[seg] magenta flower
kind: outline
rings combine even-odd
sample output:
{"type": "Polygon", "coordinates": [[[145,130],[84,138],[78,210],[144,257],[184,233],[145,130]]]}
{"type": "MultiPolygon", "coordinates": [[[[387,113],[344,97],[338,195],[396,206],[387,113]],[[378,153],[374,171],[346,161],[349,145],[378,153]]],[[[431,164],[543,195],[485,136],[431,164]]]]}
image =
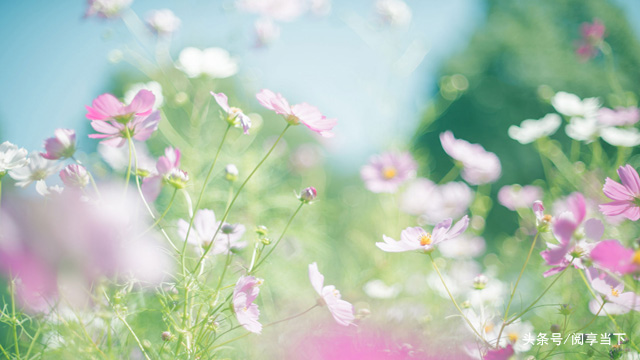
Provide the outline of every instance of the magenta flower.
{"type": "Polygon", "coordinates": [[[86,106],[87,112],[86,117],[91,120],[116,121],[122,123],[128,123],[135,115],[140,116],[145,116],[151,113],[155,101],[155,97],[151,91],[145,90],[140,90],[133,99],[129,105],[125,105],[119,101],[116,97],[108,93],[103,94],[94,99],[91,106],[86,106]]]}
{"type": "Polygon", "coordinates": [[[85,167],[81,165],[75,164],[70,164],[60,171],[59,175],[63,183],[67,186],[72,187],[83,188],[89,183],[90,179],[89,174],[85,167]]]}
{"type": "Polygon", "coordinates": [[[624,247],[616,240],[604,240],[597,245],[591,252],[591,258],[595,264],[602,268],[618,273],[623,274],[635,273],[640,272],[640,250],[635,251],[624,247]]]}
{"type": "Polygon", "coordinates": [[[521,186],[517,184],[504,186],[498,191],[498,200],[500,204],[513,211],[520,209],[528,209],[533,205],[535,201],[543,196],[543,192],[540,187],[531,185],[521,186]]]}
{"type": "Polygon", "coordinates": [[[352,304],[346,301],[341,299],[341,293],[332,285],[324,286],[324,276],[319,272],[317,264],[315,262],[309,265],[309,275],[310,281],[314,289],[321,297],[318,301],[319,304],[327,306],[331,314],[338,324],[345,326],[352,324],[355,318],[352,304]]]}
{"type": "Polygon", "coordinates": [[[515,353],[512,345],[510,344],[504,348],[496,349],[490,349],[484,357],[484,360],[507,360],[511,358],[514,354],[515,353]]]}
{"type": "Polygon", "coordinates": [[[616,182],[610,178],[606,178],[603,190],[604,194],[613,201],[599,206],[600,211],[605,215],[610,216],[622,215],[631,221],[636,221],[640,219],[640,177],[635,169],[631,165],[627,164],[626,166],[621,166],[617,171],[622,184],[616,182]]]}
{"type": "Polygon", "coordinates": [[[384,242],[377,242],[376,246],[382,250],[388,252],[400,252],[420,250],[426,252],[432,252],[437,244],[447,240],[452,239],[462,234],[467,229],[469,222],[469,217],[466,215],[452,227],[452,219],[447,219],[437,224],[434,228],[432,233],[428,233],[422,227],[409,227],[402,231],[400,242],[383,235],[384,242]]]}
{"type": "Polygon", "coordinates": [[[325,137],[331,137],[335,135],[331,131],[337,123],[337,119],[327,118],[315,107],[306,103],[297,104],[291,106],[285,98],[280,94],[267,89],[262,89],[256,96],[260,104],[266,108],[275,112],[280,115],[282,115],[289,124],[294,125],[303,124],[313,131],[325,137]]]}
{"type": "Polygon", "coordinates": [[[190,178],[187,173],[179,168],[181,154],[178,149],[171,147],[166,147],[164,156],[160,156],[156,164],[157,174],[144,178],[143,182],[141,187],[147,201],[151,202],[155,201],[161,190],[163,184],[168,184],[177,189],[183,189],[190,178]]]}
{"type": "Polygon", "coordinates": [[[303,189],[298,198],[301,202],[308,204],[315,200],[317,196],[317,190],[313,187],[308,187],[304,189],[303,189]]]}
{"type": "Polygon", "coordinates": [[[88,137],[98,139],[106,139],[101,141],[103,144],[115,147],[120,147],[124,145],[129,137],[139,141],[146,141],[157,128],[160,120],[160,112],[156,110],[145,116],[135,115],[132,120],[124,124],[117,121],[107,121],[95,120],[91,122],[91,126],[101,134],[90,134],[88,137]]]}
{"type": "Polygon", "coordinates": [[[370,158],[369,164],[362,167],[361,172],[361,177],[364,182],[367,189],[375,193],[394,193],[405,182],[416,175],[417,164],[409,152],[398,153],[394,152],[388,152],[379,155],[375,155],[370,158]]]}
{"type": "Polygon", "coordinates": [[[42,157],[49,160],[53,160],[69,158],[73,156],[75,152],[76,138],[76,134],[74,130],[70,129],[55,129],[54,136],[45,140],[44,147],[47,153],[41,153],[42,157]]]}
{"type": "Polygon", "coordinates": [[[234,309],[238,323],[244,327],[248,331],[255,333],[261,333],[262,325],[259,321],[260,312],[257,304],[253,303],[259,294],[259,286],[263,284],[263,279],[258,279],[252,276],[241,276],[238,280],[235,287],[232,300],[234,309]]]}
{"type": "Polygon", "coordinates": [[[499,159],[494,153],[486,151],[480,144],[472,144],[464,140],[456,139],[450,130],[440,134],[440,141],[445,152],[454,159],[460,162],[463,167],[461,176],[464,180],[473,185],[480,185],[494,182],[501,176],[501,164],[499,159]]]}
{"type": "Polygon", "coordinates": [[[249,134],[249,130],[251,126],[251,119],[246,115],[242,111],[242,110],[236,107],[230,107],[228,104],[228,100],[227,96],[223,93],[215,93],[211,90],[211,94],[215,99],[218,104],[227,115],[226,120],[228,123],[237,127],[242,127],[245,134],[249,134]]]}

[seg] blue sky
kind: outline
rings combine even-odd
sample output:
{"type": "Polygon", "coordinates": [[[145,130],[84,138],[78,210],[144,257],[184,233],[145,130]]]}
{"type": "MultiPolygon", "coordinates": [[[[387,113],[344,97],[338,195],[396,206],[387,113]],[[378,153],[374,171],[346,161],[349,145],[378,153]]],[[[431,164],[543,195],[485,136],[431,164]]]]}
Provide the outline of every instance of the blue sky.
{"type": "MultiPolygon", "coordinates": [[[[334,1],[331,15],[325,18],[304,17],[291,23],[282,23],[282,37],[268,49],[258,50],[253,48],[252,24],[257,16],[233,10],[233,1],[167,0],[135,0],[131,8],[142,18],[151,9],[170,8],[182,19],[182,27],[172,43],[174,58],[184,46],[208,47],[216,46],[225,48],[241,59],[241,69],[237,79],[246,88],[271,88],[284,94],[294,102],[306,101],[317,106],[327,115],[339,119],[335,149],[350,156],[335,157],[345,165],[362,163],[370,154],[391,147],[400,147],[415,127],[434,81],[433,74],[448,55],[464,46],[475,28],[484,19],[484,8],[478,0],[427,1],[407,0],[413,12],[413,21],[407,29],[383,29],[372,26],[375,16],[372,0],[334,1]],[[394,71],[394,63],[409,49],[405,59],[427,53],[412,72],[394,71]]],[[[85,1],[25,1],[0,3],[0,27],[4,37],[0,59],[4,72],[0,88],[0,130],[3,138],[29,149],[40,149],[43,138],[50,137],[56,127],[85,129],[84,106],[108,88],[110,77],[128,64],[112,64],[106,59],[109,52],[132,42],[122,21],[107,21],[94,18],[84,19],[85,1]]],[[[94,141],[81,136],[81,142],[94,141]]]]}

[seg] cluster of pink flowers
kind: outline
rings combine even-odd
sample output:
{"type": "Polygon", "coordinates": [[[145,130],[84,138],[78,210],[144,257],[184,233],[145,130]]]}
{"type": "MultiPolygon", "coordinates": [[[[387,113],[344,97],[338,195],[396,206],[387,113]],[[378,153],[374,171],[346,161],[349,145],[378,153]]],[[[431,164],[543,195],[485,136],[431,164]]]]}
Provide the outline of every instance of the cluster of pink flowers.
{"type": "Polygon", "coordinates": [[[598,48],[603,40],[605,36],[606,29],[603,23],[598,19],[594,19],[592,23],[583,23],[581,27],[581,39],[576,50],[576,54],[582,59],[586,61],[596,56],[598,52],[598,48]]]}
{"type": "Polygon", "coordinates": [[[501,165],[499,159],[494,153],[486,151],[480,144],[472,144],[464,140],[456,139],[451,131],[447,131],[439,135],[442,146],[446,153],[454,159],[462,164],[462,178],[472,185],[480,185],[494,182],[501,176],[501,165]]]}

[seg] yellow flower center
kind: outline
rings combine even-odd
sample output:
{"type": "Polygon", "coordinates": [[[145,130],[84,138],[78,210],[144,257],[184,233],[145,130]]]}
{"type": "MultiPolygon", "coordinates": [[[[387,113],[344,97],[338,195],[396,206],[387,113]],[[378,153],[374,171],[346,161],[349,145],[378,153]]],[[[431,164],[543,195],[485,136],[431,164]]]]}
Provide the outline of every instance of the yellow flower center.
{"type": "Polygon", "coordinates": [[[488,333],[492,331],[494,327],[493,324],[487,324],[484,328],[485,333],[488,333]]]}
{"type": "Polygon", "coordinates": [[[420,245],[423,246],[430,245],[432,242],[432,238],[430,233],[429,233],[422,235],[419,240],[420,240],[420,245]]]}
{"type": "Polygon", "coordinates": [[[550,222],[552,220],[552,216],[548,214],[547,214],[543,216],[543,221],[548,222],[550,222]]]}
{"type": "Polygon", "coordinates": [[[388,180],[394,178],[397,174],[397,170],[393,167],[385,167],[382,172],[383,177],[388,180]]]}
{"type": "Polygon", "coordinates": [[[514,333],[510,333],[507,335],[509,340],[511,343],[515,343],[518,339],[518,334],[514,333]]]}
{"type": "Polygon", "coordinates": [[[632,258],[632,263],[633,263],[640,266],[640,250],[637,250],[632,258]]]}
{"type": "Polygon", "coordinates": [[[619,291],[615,289],[612,286],[611,291],[612,296],[617,297],[619,297],[619,291]]]}

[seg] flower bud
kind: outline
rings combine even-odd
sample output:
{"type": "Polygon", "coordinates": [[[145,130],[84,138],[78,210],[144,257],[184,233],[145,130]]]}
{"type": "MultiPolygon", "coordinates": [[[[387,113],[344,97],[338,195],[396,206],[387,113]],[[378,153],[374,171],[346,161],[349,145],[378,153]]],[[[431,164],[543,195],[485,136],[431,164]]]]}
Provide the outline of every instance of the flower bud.
{"type": "Polygon", "coordinates": [[[308,187],[303,190],[299,196],[300,201],[304,203],[309,203],[316,199],[317,195],[317,190],[313,187],[308,187]]]}
{"type": "Polygon", "coordinates": [[[266,246],[270,245],[272,241],[271,240],[270,238],[266,237],[262,238],[259,240],[266,246]]]}
{"type": "Polygon", "coordinates": [[[228,164],[225,168],[224,173],[225,171],[225,179],[230,182],[233,182],[237,180],[239,172],[237,167],[233,164],[228,164]]]}
{"type": "Polygon", "coordinates": [[[371,315],[371,311],[370,310],[366,308],[362,308],[357,311],[356,315],[355,315],[357,319],[364,319],[370,316],[371,315]]]}
{"type": "Polygon", "coordinates": [[[161,336],[163,341],[167,342],[172,340],[173,339],[173,335],[168,331],[164,331],[161,336]]]}
{"type": "Polygon", "coordinates": [[[550,331],[553,333],[559,333],[561,332],[561,328],[560,325],[556,324],[552,324],[550,328],[550,331]]]}
{"type": "Polygon", "coordinates": [[[268,229],[267,227],[263,225],[260,225],[256,227],[256,230],[255,230],[259,238],[263,238],[267,236],[268,234],[268,229]]]}
{"type": "Polygon", "coordinates": [[[489,280],[486,275],[480,274],[473,279],[473,287],[478,290],[481,290],[485,288],[489,280]]]}
{"type": "Polygon", "coordinates": [[[53,160],[69,158],[74,155],[76,148],[76,134],[74,130],[70,129],[56,129],[54,133],[54,137],[49,138],[44,141],[44,147],[47,153],[41,153],[41,156],[46,159],[53,160]]]}
{"type": "Polygon", "coordinates": [[[189,179],[188,173],[182,170],[173,168],[170,173],[166,177],[166,182],[170,185],[177,189],[184,189],[189,179]]]}
{"type": "Polygon", "coordinates": [[[570,315],[573,311],[573,307],[569,304],[561,304],[559,309],[559,313],[562,315],[566,316],[570,315]]]}
{"type": "Polygon", "coordinates": [[[88,184],[90,180],[89,175],[85,167],[75,164],[71,164],[60,171],[59,175],[61,179],[65,185],[71,187],[84,188],[88,184]]]}

